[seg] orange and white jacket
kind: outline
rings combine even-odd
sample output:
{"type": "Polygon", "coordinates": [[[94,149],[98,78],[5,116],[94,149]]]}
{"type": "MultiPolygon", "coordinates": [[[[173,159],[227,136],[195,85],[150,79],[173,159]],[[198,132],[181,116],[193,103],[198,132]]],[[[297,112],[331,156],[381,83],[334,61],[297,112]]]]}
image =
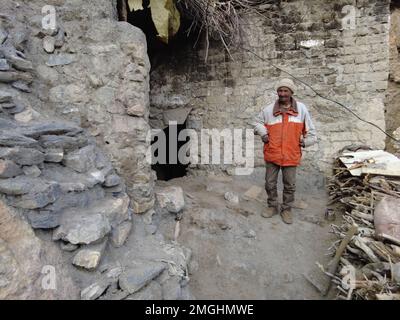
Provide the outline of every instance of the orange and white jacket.
{"type": "Polygon", "coordinates": [[[281,108],[278,101],[265,107],[258,115],[255,120],[254,127],[254,132],[262,137],[266,134],[268,135],[268,142],[264,144],[264,160],[282,166],[299,166],[302,154],[301,149],[301,140],[303,137],[304,145],[302,146],[307,147],[313,145],[317,141],[315,128],[307,108],[303,103],[298,102],[292,97],[292,106],[288,111],[284,112],[281,108]]]}

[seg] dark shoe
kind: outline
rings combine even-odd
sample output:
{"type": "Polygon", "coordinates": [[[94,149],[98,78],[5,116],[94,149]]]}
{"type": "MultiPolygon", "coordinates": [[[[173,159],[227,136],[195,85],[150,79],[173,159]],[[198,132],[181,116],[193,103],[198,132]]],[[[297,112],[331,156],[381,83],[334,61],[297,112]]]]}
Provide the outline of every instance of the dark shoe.
{"type": "Polygon", "coordinates": [[[265,218],[270,218],[275,215],[278,214],[278,208],[276,207],[267,207],[267,209],[261,213],[261,216],[265,218]]]}
{"type": "Polygon", "coordinates": [[[290,210],[286,209],[282,211],[281,214],[280,213],[282,219],[284,223],[288,224],[292,224],[293,222],[292,214],[290,210]]]}

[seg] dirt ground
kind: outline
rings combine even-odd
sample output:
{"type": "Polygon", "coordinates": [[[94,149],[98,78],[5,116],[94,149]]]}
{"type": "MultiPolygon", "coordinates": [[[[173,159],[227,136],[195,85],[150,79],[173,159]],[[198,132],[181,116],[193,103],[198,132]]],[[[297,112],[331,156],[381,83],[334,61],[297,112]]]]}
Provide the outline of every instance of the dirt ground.
{"type": "MultiPolygon", "coordinates": [[[[196,299],[323,299],[320,293],[305,279],[304,274],[313,274],[317,271],[316,262],[326,264],[330,259],[327,252],[333,238],[329,231],[330,222],[325,221],[326,195],[323,189],[300,189],[296,194],[296,207],[303,207],[294,209],[294,225],[284,225],[279,215],[268,219],[261,217],[260,213],[266,208],[266,194],[263,188],[264,182],[261,175],[255,178],[223,176],[193,177],[189,176],[167,181],[158,181],[158,186],[178,185],[182,187],[185,193],[186,206],[182,215],[177,241],[192,250],[192,260],[189,266],[191,290],[196,299]],[[252,185],[263,189],[256,199],[244,200],[243,195],[252,185]],[[224,195],[228,191],[237,193],[240,198],[239,205],[234,205],[225,200],[224,195]]],[[[175,215],[158,213],[153,216],[153,222],[166,239],[173,240],[176,228],[175,215]]]]}

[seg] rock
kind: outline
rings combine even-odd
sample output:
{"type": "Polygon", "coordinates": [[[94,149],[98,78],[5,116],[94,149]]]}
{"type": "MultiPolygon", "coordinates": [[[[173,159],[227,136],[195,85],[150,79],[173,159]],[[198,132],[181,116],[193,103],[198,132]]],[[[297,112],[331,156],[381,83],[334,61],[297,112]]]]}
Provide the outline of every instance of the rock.
{"type": "Polygon", "coordinates": [[[49,122],[44,122],[36,123],[32,125],[24,127],[22,132],[25,136],[37,139],[41,136],[46,135],[75,135],[82,132],[83,129],[71,124],[66,122],[56,121],[49,122]]]}
{"type": "Polygon", "coordinates": [[[121,289],[128,292],[132,294],[138,291],[146,285],[163,271],[165,270],[166,266],[164,263],[151,261],[140,261],[125,270],[121,275],[119,279],[119,285],[121,289]]]}
{"type": "Polygon", "coordinates": [[[0,82],[7,83],[16,82],[14,81],[22,80],[27,82],[30,83],[33,81],[33,77],[30,73],[24,72],[17,72],[11,71],[7,71],[5,72],[0,72],[0,82]]]}
{"type": "Polygon", "coordinates": [[[40,115],[38,112],[31,108],[29,108],[24,111],[15,115],[14,118],[17,121],[23,123],[27,123],[33,121],[31,120],[36,120],[40,119],[40,115]]]}
{"type": "MultiPolygon", "coordinates": [[[[62,195],[53,203],[47,206],[45,209],[57,213],[61,213],[64,209],[69,209],[72,207],[79,207],[77,208],[87,207],[101,199],[104,198],[105,194],[104,190],[101,187],[97,186],[91,189],[81,192],[70,192],[62,195]]],[[[42,172],[42,176],[44,176],[44,169],[42,172]]]]}
{"type": "Polygon", "coordinates": [[[0,71],[8,71],[12,68],[11,67],[8,63],[6,59],[0,59],[0,71]]]}
{"type": "Polygon", "coordinates": [[[13,96],[9,93],[2,90],[0,90],[0,103],[11,102],[13,98],[13,96]]]}
{"type": "Polygon", "coordinates": [[[26,82],[19,80],[12,83],[12,87],[19,90],[23,92],[29,93],[33,91],[31,89],[26,82]]]}
{"type": "Polygon", "coordinates": [[[33,165],[42,163],[44,160],[44,154],[36,149],[30,148],[18,147],[13,148],[0,148],[0,158],[11,160],[20,165],[33,165]]]}
{"type": "Polygon", "coordinates": [[[145,110],[145,106],[137,104],[139,105],[133,105],[135,106],[128,107],[126,111],[128,115],[140,117],[144,116],[146,108],[145,110]]]}
{"type": "Polygon", "coordinates": [[[224,195],[225,200],[226,200],[231,203],[235,204],[239,204],[239,199],[238,195],[232,192],[226,192],[224,195]]]}
{"type": "Polygon", "coordinates": [[[49,211],[40,211],[39,213],[35,211],[31,211],[26,214],[26,216],[32,228],[37,229],[52,229],[59,226],[60,224],[60,216],[49,211]]]}
{"type": "Polygon", "coordinates": [[[29,192],[34,188],[35,184],[39,180],[29,178],[24,176],[19,176],[19,177],[7,179],[5,180],[0,180],[0,192],[9,195],[21,195],[25,194],[29,192]]]}
{"type": "Polygon", "coordinates": [[[0,45],[4,43],[8,37],[8,33],[2,28],[0,28],[0,45]]]}
{"type": "Polygon", "coordinates": [[[4,132],[0,133],[0,146],[11,147],[17,146],[26,147],[34,147],[38,146],[38,142],[35,140],[24,136],[15,132],[9,132],[4,132]]]}
{"type": "Polygon", "coordinates": [[[185,206],[184,199],[183,191],[181,187],[174,186],[170,186],[170,187],[163,188],[163,189],[157,192],[156,193],[157,199],[161,208],[166,208],[169,212],[176,213],[180,212],[184,207],[185,206]]]}
{"type": "Polygon", "coordinates": [[[80,137],[71,137],[63,135],[42,135],[39,140],[40,144],[45,148],[52,149],[62,149],[66,151],[70,151],[76,149],[86,146],[88,142],[87,138],[79,136],[80,137]]]}
{"type": "Polygon", "coordinates": [[[80,173],[86,172],[91,169],[95,167],[96,156],[94,152],[94,147],[90,145],[75,151],[71,152],[64,156],[63,163],[66,167],[70,168],[80,173]]]}
{"type": "Polygon", "coordinates": [[[104,186],[109,187],[111,187],[119,185],[121,182],[121,178],[117,175],[113,174],[109,174],[105,179],[104,186]]]}
{"type": "Polygon", "coordinates": [[[153,281],[139,291],[133,294],[128,296],[125,300],[162,300],[163,296],[162,292],[162,288],[160,284],[155,281],[153,281]]]}
{"type": "Polygon", "coordinates": [[[93,170],[89,172],[89,179],[92,183],[94,185],[99,184],[103,184],[105,180],[104,174],[99,170],[93,170]]]}
{"type": "Polygon", "coordinates": [[[121,194],[123,195],[108,197],[100,200],[96,202],[96,204],[92,206],[89,210],[94,213],[98,213],[101,214],[108,219],[112,227],[116,227],[123,222],[129,219],[129,206],[130,200],[127,194],[121,194]]]}
{"type": "Polygon", "coordinates": [[[19,103],[14,106],[14,107],[7,109],[7,113],[11,114],[12,115],[20,113],[24,111],[26,107],[23,105],[19,103]]]}
{"type": "Polygon", "coordinates": [[[89,270],[97,268],[99,264],[107,244],[107,240],[106,240],[99,244],[98,244],[83,246],[76,254],[73,259],[73,264],[76,266],[82,267],[89,270]]]}
{"type": "Polygon", "coordinates": [[[128,237],[130,233],[132,227],[132,223],[129,221],[125,221],[113,229],[112,234],[111,241],[113,246],[119,248],[117,247],[121,247],[124,244],[128,237]]]}
{"type": "Polygon", "coordinates": [[[25,175],[31,177],[39,177],[41,173],[41,170],[35,165],[31,166],[24,166],[22,169],[25,175]]]}
{"type": "Polygon", "coordinates": [[[138,214],[143,213],[153,208],[155,200],[153,199],[149,201],[147,201],[139,202],[133,199],[131,200],[133,211],[138,214]]]}
{"type": "Polygon", "coordinates": [[[259,195],[260,195],[263,190],[263,189],[257,186],[253,185],[243,194],[243,197],[246,199],[253,200],[257,199],[259,195]]]}
{"type": "Polygon", "coordinates": [[[250,229],[251,230],[246,231],[244,235],[245,237],[250,238],[256,238],[256,232],[254,230],[250,229]]]}
{"type": "Polygon", "coordinates": [[[69,242],[64,242],[62,241],[60,245],[60,248],[65,251],[70,252],[72,252],[79,248],[79,246],[75,244],[67,243],[69,242]]]}
{"type": "Polygon", "coordinates": [[[54,55],[50,56],[48,61],[46,64],[46,65],[51,67],[70,64],[74,62],[74,58],[73,55],[59,54],[58,55],[54,55]]]}
{"type": "Polygon", "coordinates": [[[55,38],[54,38],[50,36],[45,36],[43,39],[43,49],[48,53],[53,53],[55,49],[55,38]]]}
{"type": "Polygon", "coordinates": [[[33,68],[32,62],[23,58],[22,59],[23,54],[15,49],[12,45],[8,44],[4,44],[0,46],[0,53],[3,53],[3,55],[7,60],[15,69],[23,71],[31,71],[33,68]]]}
{"type": "Polygon", "coordinates": [[[11,178],[19,175],[23,173],[20,167],[12,161],[8,160],[1,160],[0,158],[0,178],[4,179],[5,178],[11,178]]]}
{"type": "Polygon", "coordinates": [[[110,285],[110,283],[106,281],[99,281],[92,284],[86,288],[81,291],[81,299],[84,300],[94,300],[100,297],[107,289],[110,285]]]}
{"type": "Polygon", "coordinates": [[[71,208],[64,211],[62,215],[60,226],[53,232],[53,240],[57,240],[61,239],[69,242],[73,244],[89,244],[101,239],[111,231],[111,227],[107,219],[101,214],[91,214],[86,211],[73,208],[71,208]]]}
{"type": "Polygon", "coordinates": [[[57,34],[54,38],[55,38],[55,47],[57,48],[61,48],[63,45],[65,41],[65,33],[63,29],[64,28],[60,28],[57,34]]]}
{"type": "Polygon", "coordinates": [[[42,208],[51,203],[55,202],[61,194],[61,189],[59,184],[52,182],[44,182],[37,184],[30,190],[30,192],[14,199],[12,199],[11,203],[13,206],[25,209],[33,209],[42,208]]]}
{"type": "Polygon", "coordinates": [[[64,153],[62,149],[47,149],[45,152],[45,156],[44,161],[46,162],[50,162],[57,163],[62,161],[64,156],[64,153]]]}
{"type": "Polygon", "coordinates": [[[15,300],[31,300],[78,299],[78,291],[66,271],[65,267],[59,262],[63,259],[53,244],[47,245],[38,238],[28,223],[15,211],[0,201],[0,284],[0,299],[15,300]],[[55,268],[57,277],[63,281],[56,281],[56,286],[57,290],[43,290],[42,281],[44,275],[43,271],[45,266],[51,266],[55,268]]]}

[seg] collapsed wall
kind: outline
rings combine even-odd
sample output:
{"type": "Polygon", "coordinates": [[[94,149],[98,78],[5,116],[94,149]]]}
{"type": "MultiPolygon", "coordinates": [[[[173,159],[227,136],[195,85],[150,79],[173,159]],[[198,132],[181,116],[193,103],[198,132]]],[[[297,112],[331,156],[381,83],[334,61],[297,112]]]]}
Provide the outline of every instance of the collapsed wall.
{"type": "MultiPolygon", "coordinates": [[[[362,1],[341,0],[329,1],[314,0],[306,1],[275,2],[264,15],[244,15],[243,47],[252,51],[262,57],[264,62],[245,50],[231,52],[233,60],[225,51],[222,45],[210,40],[207,63],[204,63],[205,43],[194,51],[191,43],[167,57],[154,57],[157,62],[151,73],[151,95],[150,122],[159,125],[170,111],[190,108],[186,126],[198,131],[202,129],[251,128],[252,119],[263,107],[277,98],[273,87],[279,78],[291,77],[272,66],[278,66],[310,85],[319,93],[344,104],[363,118],[385,129],[384,106],[385,91],[387,87],[388,67],[389,1],[366,0],[362,1]]],[[[375,128],[358,120],[341,107],[317,96],[311,89],[295,80],[298,87],[295,97],[307,104],[316,126],[319,139],[317,144],[304,151],[301,172],[306,173],[310,184],[323,185],[325,175],[331,167],[332,155],[346,145],[355,144],[366,144],[374,148],[384,148],[385,136],[375,128]]],[[[199,165],[191,165],[191,170],[196,173],[213,170],[229,171],[230,165],[199,165]]],[[[255,137],[256,167],[263,167],[262,142],[255,137]]]]}

